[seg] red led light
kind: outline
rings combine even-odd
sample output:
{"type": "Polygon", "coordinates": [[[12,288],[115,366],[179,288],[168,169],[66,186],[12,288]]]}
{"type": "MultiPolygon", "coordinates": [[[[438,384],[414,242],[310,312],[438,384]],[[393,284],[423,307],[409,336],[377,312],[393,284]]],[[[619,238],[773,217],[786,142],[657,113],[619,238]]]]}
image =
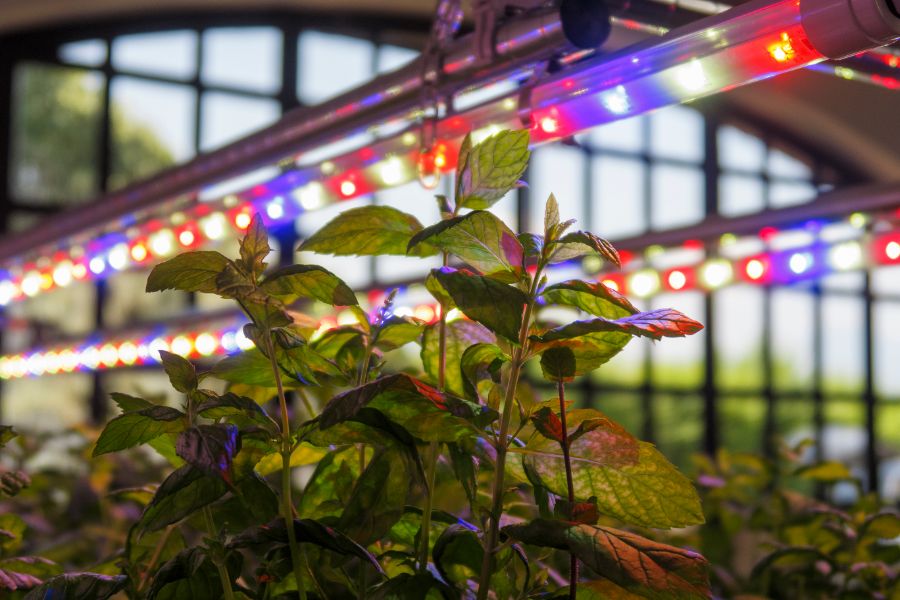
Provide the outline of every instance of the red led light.
{"type": "Polygon", "coordinates": [[[130,254],[133,260],[137,262],[141,262],[148,258],[149,254],[145,244],[142,242],[137,242],[130,248],[130,254]]]}
{"type": "Polygon", "coordinates": [[[558,132],[560,128],[558,120],[554,117],[550,116],[546,116],[541,118],[538,123],[540,129],[545,133],[549,134],[553,134],[558,132]]]}
{"type": "Polygon", "coordinates": [[[179,232],[177,237],[180,244],[185,247],[191,247],[196,241],[196,235],[191,229],[187,228],[179,232]]]}
{"type": "Polygon", "coordinates": [[[776,62],[781,63],[787,62],[795,57],[796,51],[793,46],[793,42],[787,32],[782,32],[781,37],[777,42],[768,47],[768,52],[776,62]]]}
{"type": "Polygon", "coordinates": [[[350,179],[346,179],[340,183],[339,189],[342,196],[346,197],[350,197],[354,195],[357,191],[357,187],[355,183],[350,179]]]}
{"type": "Polygon", "coordinates": [[[693,288],[695,279],[693,269],[687,268],[676,268],[668,271],[664,274],[663,280],[666,288],[675,291],[693,288]]]}
{"type": "Polygon", "coordinates": [[[241,210],[235,214],[233,220],[235,227],[241,230],[246,230],[250,225],[252,221],[252,217],[250,213],[245,210],[241,210]]]}
{"type": "Polygon", "coordinates": [[[739,272],[744,279],[751,282],[759,283],[768,281],[770,277],[770,261],[768,257],[764,255],[758,255],[744,259],[740,264],[739,272]]]}
{"type": "Polygon", "coordinates": [[[609,275],[604,275],[599,278],[600,282],[607,287],[621,294],[625,294],[626,292],[625,277],[619,274],[607,274],[609,275]]]}
{"type": "Polygon", "coordinates": [[[767,241],[772,237],[778,233],[778,229],[774,227],[768,226],[760,229],[759,234],[760,239],[767,241]]]}
{"type": "Polygon", "coordinates": [[[887,235],[884,235],[875,240],[872,256],[880,263],[885,264],[893,264],[900,263],[900,234],[896,233],[892,233],[887,235]]]}

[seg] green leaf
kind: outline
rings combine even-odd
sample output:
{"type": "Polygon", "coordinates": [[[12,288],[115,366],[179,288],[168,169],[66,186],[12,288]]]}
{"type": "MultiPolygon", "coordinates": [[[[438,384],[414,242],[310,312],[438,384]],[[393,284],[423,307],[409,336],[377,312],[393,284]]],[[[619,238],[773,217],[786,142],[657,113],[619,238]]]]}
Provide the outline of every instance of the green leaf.
{"type": "Polygon", "coordinates": [[[203,507],[219,499],[229,490],[222,478],[207,475],[202,471],[188,464],[177,469],[164,480],[157,490],[152,500],[145,510],[139,522],[142,528],[151,532],[181,520],[203,507]]]}
{"type": "Polygon", "coordinates": [[[154,406],[154,403],[145,399],[118,392],[111,392],[110,395],[113,400],[122,412],[124,413],[136,411],[154,406]]]}
{"type": "MultiPolygon", "coordinates": [[[[691,482],[651,445],[637,440],[621,427],[596,411],[583,409],[570,411],[567,421],[570,428],[577,427],[570,440],[570,452],[576,500],[596,497],[601,512],[631,524],[648,527],[664,528],[679,527],[701,523],[704,519],[698,496],[691,482]]],[[[565,496],[567,489],[562,450],[557,443],[539,435],[534,435],[523,448],[510,448],[510,452],[521,454],[523,463],[530,466],[546,487],[558,495],[565,496]]]]}
{"type": "Polygon", "coordinates": [[[621,268],[621,261],[618,253],[610,242],[589,232],[579,231],[567,234],[559,239],[554,248],[551,262],[559,262],[592,252],[616,266],[621,268]]]}
{"type": "Polygon", "coordinates": [[[431,271],[435,278],[452,299],[454,303],[466,316],[482,324],[492,331],[514,343],[518,344],[524,308],[527,301],[527,295],[518,289],[486,277],[479,276],[465,270],[458,270],[447,267],[431,271]]]}
{"type": "MultiPolygon", "coordinates": [[[[154,577],[148,593],[148,600],[178,600],[189,598],[193,600],[219,600],[224,596],[217,568],[208,555],[206,548],[195,547],[183,550],[160,567],[154,577]]],[[[228,570],[230,579],[234,580],[240,572],[240,565],[234,560],[229,560],[228,570]]],[[[240,559],[240,555],[235,552],[228,558],[240,559]]]]}
{"type": "Polygon", "coordinates": [[[673,309],[659,309],[652,311],[640,313],[614,320],[606,319],[602,317],[590,320],[577,321],[563,326],[552,329],[534,339],[540,342],[548,342],[578,338],[592,334],[606,332],[622,332],[630,335],[658,339],[665,337],[682,337],[696,333],[703,328],[701,324],[673,309]]]}
{"type": "Polygon", "coordinates": [[[184,393],[188,393],[198,388],[198,380],[195,368],[191,362],[184,358],[176,354],[167,351],[161,350],[159,352],[163,367],[173,387],[178,391],[184,393]]]}
{"type": "Polygon", "coordinates": [[[859,541],[892,540],[900,536],[900,515],[892,512],[885,512],[868,516],[859,529],[859,541]]]}
{"type": "MultiPolygon", "coordinates": [[[[588,373],[603,365],[620,352],[632,338],[627,334],[615,331],[589,334],[579,338],[546,344],[534,343],[532,347],[535,352],[547,352],[551,349],[562,347],[571,352],[574,359],[574,371],[572,376],[580,376],[588,373]]],[[[541,365],[544,377],[555,381],[557,376],[557,370],[547,370],[547,366],[542,358],[541,365]]]]}
{"type": "Polygon", "coordinates": [[[300,516],[312,518],[335,517],[339,516],[349,501],[354,485],[360,473],[359,449],[352,447],[328,451],[319,461],[303,492],[298,509],[300,516]]]}
{"type": "Polygon", "coordinates": [[[263,224],[263,221],[259,214],[254,214],[240,245],[241,264],[242,264],[246,273],[251,274],[256,277],[262,274],[266,267],[265,259],[271,251],[268,241],[268,235],[263,224]]]}
{"type": "MultiPolygon", "coordinates": [[[[294,448],[291,454],[289,463],[291,468],[309,465],[316,464],[327,455],[327,450],[312,446],[306,443],[301,443],[294,448]]],[[[256,472],[264,476],[280,471],[283,465],[283,461],[280,452],[275,451],[265,455],[255,466],[256,472]]]]}
{"type": "Polygon", "coordinates": [[[148,277],[145,292],[152,292],[173,289],[190,292],[217,293],[217,277],[232,262],[217,251],[198,251],[181,254],[159,264],[154,267],[148,277]]]}
{"type": "Polygon", "coordinates": [[[572,306],[592,315],[609,319],[616,319],[639,313],[638,309],[623,295],[600,282],[587,282],[579,280],[571,280],[552,285],[544,289],[541,295],[547,303],[572,306]]]}
{"type": "Polygon", "coordinates": [[[10,554],[14,552],[22,545],[23,539],[23,535],[26,529],[26,524],[21,518],[14,514],[10,513],[0,514],[0,554],[10,554]]]}
{"type": "Polygon", "coordinates": [[[175,409],[164,406],[151,406],[140,410],[126,413],[115,418],[108,422],[98,439],[92,455],[96,456],[129,448],[151,441],[165,434],[181,432],[184,428],[184,413],[175,409]]]}
{"type": "Polygon", "coordinates": [[[251,349],[229,356],[219,361],[211,370],[211,375],[229,382],[261,387],[274,388],[276,384],[269,359],[256,348],[251,349]]]}
{"type": "Polygon", "coordinates": [[[231,424],[219,423],[211,425],[198,425],[190,428],[181,433],[176,444],[176,450],[179,456],[188,463],[208,474],[221,477],[225,482],[231,483],[235,480],[232,466],[235,456],[241,448],[241,440],[238,428],[231,424]]]}
{"type": "Polygon", "coordinates": [[[798,476],[807,479],[823,482],[835,482],[849,480],[854,478],[852,474],[846,466],[839,462],[835,461],[827,461],[797,469],[795,473],[798,476]]]}
{"type": "Polygon", "coordinates": [[[258,475],[252,472],[247,476],[242,478],[235,486],[232,496],[215,506],[215,512],[216,520],[224,531],[231,532],[243,532],[252,527],[256,527],[260,523],[266,523],[279,516],[279,502],[278,498],[267,482],[258,475]]]}
{"type": "Polygon", "coordinates": [[[271,433],[276,433],[274,424],[259,404],[251,399],[230,392],[219,396],[215,396],[208,400],[203,402],[197,407],[197,411],[201,416],[212,419],[229,419],[236,420],[235,424],[240,425],[246,422],[259,426],[271,433]]]}
{"type": "Polygon", "coordinates": [[[392,449],[378,449],[357,482],[349,500],[338,522],[338,528],[355,541],[365,546],[383,537],[402,515],[410,491],[411,483],[417,480],[416,469],[407,453],[392,449]]]}
{"type": "Polygon", "coordinates": [[[479,400],[484,396],[485,398],[490,391],[479,385],[483,382],[500,383],[500,368],[511,359],[497,346],[493,343],[482,342],[472,344],[471,341],[459,360],[459,364],[462,375],[462,385],[465,395],[473,400],[479,400]]]}
{"type": "Polygon", "coordinates": [[[507,130],[494,134],[473,147],[466,157],[464,166],[460,167],[460,192],[456,202],[463,208],[483,209],[490,207],[512,189],[516,187],[526,168],[530,157],[528,130],[507,130]]]}
{"type": "Polygon", "coordinates": [[[523,249],[515,233],[498,218],[488,211],[477,211],[442,221],[419,232],[410,240],[408,248],[411,252],[421,243],[429,244],[456,256],[481,273],[496,279],[511,283],[519,280],[523,272],[523,249]]]}
{"type": "Polygon", "coordinates": [[[260,284],[260,289],[266,293],[276,297],[287,304],[291,304],[301,298],[311,298],[335,306],[357,305],[358,301],[353,291],[338,277],[323,267],[312,265],[291,265],[279,269],[267,275],[260,284]]]}
{"type": "Polygon", "coordinates": [[[40,585],[45,579],[61,574],[62,569],[59,565],[45,558],[34,556],[23,556],[0,559],[0,590],[21,591],[40,585]]]}
{"type": "MultiPolygon", "coordinates": [[[[407,244],[414,235],[423,229],[421,223],[413,216],[393,208],[385,206],[364,206],[342,212],[299,246],[300,250],[336,255],[407,255],[407,244]]],[[[429,256],[435,254],[436,249],[421,245],[416,256],[429,256]]]]}
{"type": "Polygon", "coordinates": [[[518,234],[517,238],[522,246],[526,260],[526,264],[534,264],[540,256],[543,250],[544,244],[544,238],[540,235],[526,232],[518,234]]]}
{"type": "Polygon", "coordinates": [[[375,346],[384,351],[391,351],[416,340],[421,336],[425,326],[424,322],[410,317],[391,316],[377,329],[375,340],[375,346]]]}
{"type": "Polygon", "coordinates": [[[562,345],[550,347],[542,353],[540,363],[544,377],[552,381],[571,381],[576,374],[577,367],[575,354],[571,348],[562,345]]]}
{"type": "Polygon", "coordinates": [[[17,434],[12,426],[0,425],[0,448],[5,447],[7,443],[19,435],[17,434]]]}
{"type": "Polygon", "coordinates": [[[543,407],[531,415],[530,419],[536,429],[542,436],[559,444],[563,444],[563,426],[559,417],[548,407],[543,407]]]}
{"type": "Polygon", "coordinates": [[[559,206],[554,194],[551,193],[548,198],[545,204],[544,219],[544,238],[550,240],[555,239],[555,232],[560,223],[559,210],[559,206]]]}
{"type": "Polygon", "coordinates": [[[678,600],[706,599],[712,596],[708,580],[708,563],[702,556],[695,552],[655,542],[632,533],[607,527],[539,519],[530,523],[511,525],[503,528],[504,533],[523,543],[569,551],[591,569],[628,591],[641,597],[678,600]]]}
{"type": "Polygon", "coordinates": [[[570,505],[566,499],[559,498],[554,506],[555,517],[561,520],[570,521],[575,523],[596,524],[600,516],[598,507],[595,497],[586,502],[576,502],[570,505]]]}
{"type": "Polygon", "coordinates": [[[25,600],[105,600],[124,589],[127,581],[125,576],[111,576],[92,573],[68,573],[53,578],[33,589],[25,596],[25,600]]]}
{"type": "MultiPolygon", "coordinates": [[[[478,323],[471,321],[460,319],[446,323],[445,364],[445,391],[460,396],[465,395],[466,389],[462,371],[462,357],[467,348],[484,343],[492,343],[496,341],[496,336],[486,328],[478,323]]],[[[421,357],[425,372],[432,382],[438,382],[439,376],[440,346],[439,341],[440,323],[435,323],[426,327],[422,342],[421,357]]]]}
{"type": "Polygon", "coordinates": [[[476,532],[460,524],[453,524],[446,528],[440,535],[435,542],[432,552],[435,567],[444,579],[455,584],[463,583],[470,579],[475,579],[479,576],[483,555],[483,548],[476,532]]]}

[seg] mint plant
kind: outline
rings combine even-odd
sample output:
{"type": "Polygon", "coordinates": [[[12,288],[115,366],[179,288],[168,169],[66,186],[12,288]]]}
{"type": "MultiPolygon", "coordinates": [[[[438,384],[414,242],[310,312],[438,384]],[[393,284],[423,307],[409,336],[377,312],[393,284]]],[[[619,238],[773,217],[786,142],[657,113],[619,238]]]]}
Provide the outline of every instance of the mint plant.
{"type": "MultiPolygon", "coordinates": [[[[556,199],[547,199],[543,233],[516,233],[488,210],[519,183],[529,160],[527,131],[503,131],[475,145],[468,136],[461,147],[452,197],[437,197],[442,220],[427,227],[410,215],[386,206],[367,206],[343,212],[302,243],[300,250],[337,255],[441,256],[443,262],[423,282],[441,309],[435,324],[396,315],[393,293],[370,314],[361,309],[353,291],[333,273],[311,264],[266,271],[267,237],[258,217],[253,221],[235,259],[210,251],[184,253],[152,269],[146,291],[178,290],[216,294],[237,303],[250,321],[243,331],[256,347],[223,359],[205,371],[173,353],[160,353],[165,372],[184,400],[179,408],[120,394],[112,396],[123,412],[107,424],[93,450],[95,457],[147,444],[170,461],[173,471],[150,493],[118,559],[120,575],[78,573],[80,581],[105,585],[76,597],[105,598],[121,590],[130,598],[476,598],[577,597],[709,598],[707,563],[697,552],[667,545],[615,526],[668,529],[703,523],[703,514],[693,485],[650,444],[641,442],[598,410],[573,406],[566,398],[566,384],[612,360],[633,337],[680,337],[697,332],[702,325],[672,309],[641,312],[620,293],[596,281],[547,282],[553,265],[591,254],[619,267],[619,255],[609,242],[560,219],[556,199]],[[310,301],[350,309],[357,322],[319,333],[316,321],[295,310],[310,301]],[[410,342],[420,344],[421,372],[393,370],[391,353],[410,342]],[[524,378],[530,362],[556,387],[556,398],[534,398],[524,378]],[[554,307],[588,315],[587,319],[553,323],[554,307]],[[228,383],[223,393],[206,384],[216,379],[228,383]],[[301,486],[293,474],[301,466],[308,476],[301,486]]],[[[31,597],[73,597],[67,578],[48,578],[31,597]]]]}

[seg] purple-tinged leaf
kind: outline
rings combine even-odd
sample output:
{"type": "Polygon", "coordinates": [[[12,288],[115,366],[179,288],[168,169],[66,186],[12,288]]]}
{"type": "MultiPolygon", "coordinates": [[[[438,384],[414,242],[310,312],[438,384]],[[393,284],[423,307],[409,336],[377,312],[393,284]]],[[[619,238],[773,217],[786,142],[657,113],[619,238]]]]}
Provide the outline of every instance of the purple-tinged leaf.
{"type": "Polygon", "coordinates": [[[188,463],[208,474],[220,477],[226,482],[230,484],[234,482],[232,467],[234,458],[241,446],[241,440],[238,428],[232,424],[196,425],[181,433],[176,444],[176,453],[188,463]]]}

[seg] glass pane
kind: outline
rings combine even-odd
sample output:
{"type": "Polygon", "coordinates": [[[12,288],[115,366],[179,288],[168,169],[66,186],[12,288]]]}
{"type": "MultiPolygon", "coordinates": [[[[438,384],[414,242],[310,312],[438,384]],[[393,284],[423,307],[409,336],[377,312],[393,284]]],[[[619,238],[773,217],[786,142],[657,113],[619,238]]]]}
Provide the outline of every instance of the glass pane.
{"type": "MultiPolygon", "coordinates": [[[[865,430],[865,411],[862,401],[827,401],[825,405],[825,426],[822,445],[825,459],[839,461],[850,467],[852,473],[865,482],[866,478],[865,460],[867,443],[867,436],[865,430]]],[[[851,502],[856,499],[856,489],[849,485],[836,487],[834,500],[840,503],[851,502]]]]}
{"type": "Polygon", "coordinates": [[[608,156],[601,156],[593,158],[592,165],[593,204],[591,230],[599,235],[611,238],[621,238],[639,234],[647,229],[646,200],[646,167],[643,160],[608,156]]]}
{"type": "Polygon", "coordinates": [[[786,183],[777,181],[771,183],[769,189],[769,201],[771,206],[776,207],[780,207],[801,204],[813,200],[817,195],[817,189],[810,183],[786,183]]]}
{"type": "Polygon", "coordinates": [[[184,30],[119,36],[112,42],[112,64],[115,69],[185,79],[193,77],[196,72],[197,36],[195,32],[184,30]]]}
{"type": "Polygon", "coordinates": [[[111,131],[112,139],[110,188],[118,188],[136,180],[152,175],[166,167],[186,161],[194,155],[195,108],[196,94],[192,87],[173,84],[158,83],[129,77],[117,77],[111,83],[111,131]]]}
{"type": "Polygon", "coordinates": [[[865,371],[864,324],[865,302],[860,298],[845,296],[823,296],[822,301],[822,320],[820,326],[823,346],[822,357],[823,390],[827,393],[859,393],[863,390],[865,371]]]}
{"type": "Polygon", "coordinates": [[[650,151],[654,156],[679,160],[695,162],[702,162],[704,155],[704,123],[702,115],[694,109],[676,105],[655,111],[650,116],[650,151]]]}
{"type": "Polygon", "coordinates": [[[319,103],[366,82],[372,77],[374,48],[371,42],[351,37],[311,31],[301,34],[299,42],[299,61],[298,96],[303,103],[310,104],[319,103]]]}
{"type": "Polygon", "coordinates": [[[38,432],[57,431],[83,424],[89,419],[89,399],[92,393],[92,379],[90,374],[82,373],[71,373],[39,378],[14,379],[3,382],[3,408],[4,424],[14,426],[21,431],[38,432]]]}
{"type": "Polygon", "coordinates": [[[281,89],[282,51],[283,42],[281,33],[276,28],[266,27],[240,27],[207,30],[203,36],[204,49],[203,58],[202,77],[205,83],[215,85],[230,86],[269,93],[274,93],[281,89]]]}
{"type": "Polygon", "coordinates": [[[703,407],[701,399],[695,396],[679,396],[657,395],[653,399],[656,444],[662,453],[681,469],[686,471],[691,465],[691,456],[702,449],[703,427],[703,407]]]}
{"type": "Polygon", "coordinates": [[[107,279],[107,293],[103,306],[104,325],[112,328],[121,327],[134,322],[157,320],[182,314],[187,306],[187,293],[172,291],[150,294],[144,292],[146,273],[138,272],[124,272],[107,279]]]}
{"type": "Polygon", "coordinates": [[[717,399],[719,433],[722,446],[733,452],[759,452],[762,448],[766,410],[765,402],[761,398],[731,397],[721,397],[717,399]]]}
{"type": "Polygon", "coordinates": [[[643,411],[641,405],[641,396],[633,394],[613,394],[605,393],[597,396],[594,408],[602,412],[634,435],[641,436],[643,432],[643,411]]]}
{"type": "Polygon", "coordinates": [[[814,405],[810,399],[781,398],[776,401],[775,407],[776,429],[778,436],[788,444],[793,446],[806,439],[814,439],[816,435],[814,428],[814,405]]]}
{"type": "Polygon", "coordinates": [[[645,366],[648,349],[648,345],[641,340],[631,340],[619,354],[591,374],[592,379],[599,383],[637,387],[644,383],[645,366]]]}
{"type": "Polygon", "coordinates": [[[95,39],[93,40],[86,40],[68,43],[60,46],[58,51],[58,55],[61,61],[76,65],[96,67],[102,65],[107,60],[107,43],[103,40],[95,39]]]}
{"type": "MultiPolygon", "coordinates": [[[[418,182],[413,182],[403,186],[382,191],[376,194],[376,204],[393,207],[414,216],[425,226],[437,223],[440,219],[440,214],[436,203],[428,192],[422,188],[418,182]]],[[[376,276],[379,282],[392,282],[423,279],[432,269],[441,266],[441,259],[437,257],[422,258],[398,256],[382,256],[375,258],[375,268],[376,276]]]]}
{"type": "Polygon", "coordinates": [[[896,333],[900,331],[900,302],[885,302],[875,302],[873,309],[874,375],[876,392],[880,398],[886,398],[895,400],[900,399],[900,345],[896,333]]]}
{"type": "Polygon", "coordinates": [[[528,230],[534,232],[543,232],[543,222],[545,203],[550,194],[554,194],[559,204],[559,213],[561,220],[577,219],[578,223],[572,229],[584,226],[585,186],[585,157],[582,151],[576,148],[555,145],[538,148],[533,154],[529,170],[529,217],[528,230]]]}
{"type": "Polygon", "coordinates": [[[699,222],[703,219],[705,206],[704,195],[705,182],[702,170],[698,168],[657,164],[652,169],[652,201],[651,224],[653,229],[666,229],[684,226],[699,222]]]}
{"type": "Polygon", "coordinates": [[[888,455],[881,458],[879,473],[880,492],[885,501],[895,503],[900,501],[900,451],[900,429],[895,425],[900,422],[900,403],[882,404],[878,409],[876,423],[879,446],[888,455]]]}
{"type": "MultiPolygon", "coordinates": [[[[656,385],[685,389],[699,386],[703,382],[704,374],[704,338],[708,330],[703,330],[696,334],[683,338],[672,338],[651,346],[650,350],[652,363],[652,381],[656,385]]],[[[704,297],[700,292],[680,292],[682,293],[662,294],[652,299],[652,307],[672,307],[693,318],[701,318],[703,313],[704,297]]],[[[647,343],[647,340],[637,340],[631,343],[647,343]]]]}
{"type": "Polygon", "coordinates": [[[879,266],[871,270],[871,286],[873,294],[877,295],[895,295],[900,294],[900,265],[893,266],[879,266]]]}
{"type": "Polygon", "coordinates": [[[743,171],[760,171],[765,167],[766,155],[766,146],[762,140],[753,135],[733,126],[721,126],[718,131],[718,158],[720,166],[727,169],[733,169],[743,171]]]}
{"type": "MultiPolygon", "coordinates": [[[[55,288],[50,292],[37,295],[26,302],[18,302],[5,308],[6,316],[11,320],[18,320],[39,324],[41,335],[53,337],[74,337],[87,335],[95,329],[95,287],[91,282],[74,282],[65,288],[55,288]]],[[[34,328],[24,328],[25,335],[21,339],[10,338],[12,343],[19,342],[19,346],[6,346],[7,350],[21,351],[41,341],[33,338],[34,328]]],[[[8,327],[4,334],[8,337],[10,332],[20,329],[14,327],[8,327]]]]}
{"type": "Polygon", "coordinates": [[[746,285],[739,285],[722,289],[715,294],[714,332],[715,336],[716,375],[718,384],[725,388],[755,390],[761,389],[763,368],[762,354],[763,332],[765,325],[763,320],[764,292],[758,287],[746,285]]]}
{"type": "Polygon", "coordinates": [[[377,63],[377,69],[379,73],[382,73],[394,70],[409,63],[419,55],[418,51],[407,48],[391,45],[383,45],[378,48],[377,63]]]}
{"type": "Polygon", "coordinates": [[[217,148],[267,126],[278,120],[280,113],[280,104],[274,100],[249,98],[225,93],[210,92],[203,95],[202,103],[201,150],[208,151],[217,148]]]}
{"type": "Polygon", "coordinates": [[[752,176],[726,174],[719,177],[719,207],[720,213],[726,216],[735,216],[755,212],[765,208],[765,187],[763,182],[760,178],[752,176]]]}
{"type": "Polygon", "coordinates": [[[779,389],[809,389],[812,385],[813,363],[813,333],[816,326],[813,317],[813,297],[809,292],[787,289],[773,289],[771,298],[772,306],[771,310],[770,335],[774,385],[779,389]]]}
{"type": "Polygon", "coordinates": [[[80,69],[25,63],[17,66],[14,73],[13,96],[12,140],[10,174],[11,193],[24,201],[76,201],[91,197],[99,190],[98,174],[101,109],[104,79],[100,74],[80,69]]]}
{"type": "Polygon", "coordinates": [[[641,116],[615,121],[591,130],[589,140],[595,146],[600,148],[638,153],[645,150],[645,129],[648,117],[641,116]]]}
{"type": "Polygon", "coordinates": [[[808,163],[777,148],[772,148],[769,153],[767,163],[768,171],[771,176],[798,179],[812,179],[812,170],[808,163]]]}

